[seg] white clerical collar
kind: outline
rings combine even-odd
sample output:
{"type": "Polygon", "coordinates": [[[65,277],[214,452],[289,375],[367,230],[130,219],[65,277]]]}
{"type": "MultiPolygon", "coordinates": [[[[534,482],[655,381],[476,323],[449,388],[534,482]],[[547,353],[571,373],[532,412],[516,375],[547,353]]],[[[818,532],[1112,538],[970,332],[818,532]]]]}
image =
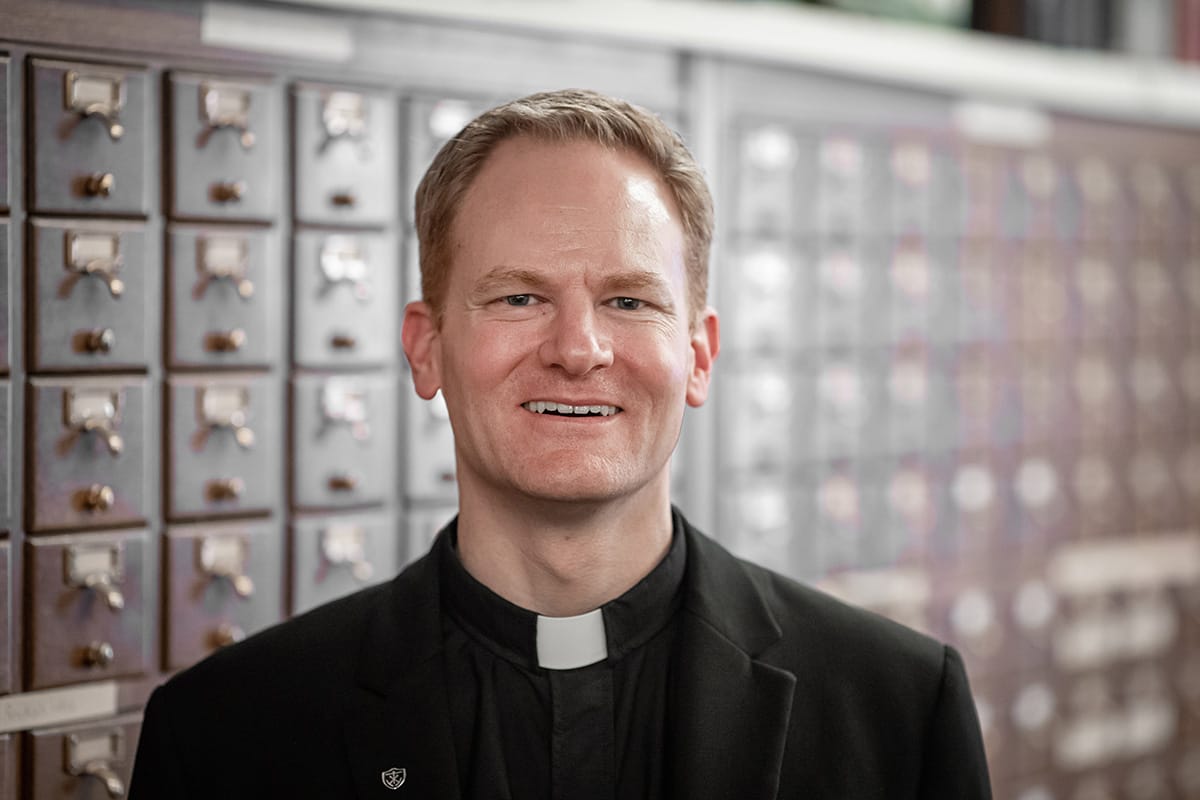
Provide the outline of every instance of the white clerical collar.
{"type": "Polygon", "coordinates": [[[567,617],[550,617],[538,615],[536,622],[536,640],[538,665],[543,668],[561,670],[574,669],[590,665],[603,660],[607,657],[607,639],[602,609],[596,609],[584,614],[567,617]]]}

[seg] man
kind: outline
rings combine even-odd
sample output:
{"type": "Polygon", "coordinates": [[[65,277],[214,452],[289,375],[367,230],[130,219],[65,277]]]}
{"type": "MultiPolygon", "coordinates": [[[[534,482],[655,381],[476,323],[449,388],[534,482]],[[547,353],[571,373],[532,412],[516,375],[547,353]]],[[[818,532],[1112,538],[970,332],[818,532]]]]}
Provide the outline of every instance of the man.
{"type": "Polygon", "coordinates": [[[973,799],[991,796],[978,727],[961,662],[952,649],[731,556],[691,527],[669,503],[669,463],[686,406],[704,403],[718,343],[717,316],[705,303],[712,204],[700,171],[678,137],[641,109],[591,92],[569,91],[531,96],[483,114],[442,149],[418,189],[416,209],[424,299],[407,307],[402,337],[418,395],[443,394],[455,434],[460,511],[427,555],[391,582],[326,606],[217,654],[158,688],[147,707],[132,787],[133,797],[685,798],[973,799]]]}

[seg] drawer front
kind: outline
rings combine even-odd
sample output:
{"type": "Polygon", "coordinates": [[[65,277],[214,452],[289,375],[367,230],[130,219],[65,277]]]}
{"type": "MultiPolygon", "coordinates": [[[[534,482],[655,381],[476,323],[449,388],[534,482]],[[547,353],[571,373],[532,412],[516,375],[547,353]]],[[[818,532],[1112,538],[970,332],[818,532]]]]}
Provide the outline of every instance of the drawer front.
{"type": "Polygon", "coordinates": [[[36,211],[145,215],[149,206],[149,172],[146,161],[150,143],[147,130],[150,120],[148,82],[144,71],[126,67],[34,60],[32,66],[33,135],[30,144],[34,157],[32,209],[36,211]]]}
{"type": "Polygon", "coordinates": [[[405,495],[411,499],[453,500],[457,492],[454,442],[447,409],[439,391],[432,401],[423,401],[414,395],[406,396],[404,457],[405,461],[405,495]]]}
{"type": "Polygon", "coordinates": [[[11,492],[10,477],[14,455],[11,449],[11,385],[8,380],[0,379],[0,527],[4,526],[10,512],[10,496],[11,492]]]}
{"type": "Polygon", "coordinates": [[[267,366],[278,358],[282,287],[280,280],[281,270],[276,236],[271,231],[238,229],[203,229],[172,227],[169,236],[169,365],[177,367],[267,366]]]}
{"type": "Polygon", "coordinates": [[[37,303],[31,314],[34,318],[33,365],[35,369],[75,369],[91,371],[144,368],[153,359],[150,309],[157,304],[157,273],[148,265],[158,263],[141,225],[103,224],[78,224],[38,221],[31,226],[31,260],[37,303]]]}
{"type": "MultiPolygon", "coordinates": [[[[10,267],[8,219],[0,220],[0,372],[7,373],[10,367],[11,359],[9,348],[10,336],[10,314],[9,309],[11,280],[9,271],[10,267]]],[[[3,166],[0,164],[0,182],[3,178],[3,166]]],[[[3,129],[3,119],[0,115],[0,133],[3,129]]],[[[0,160],[4,154],[0,152],[0,160]]]]}
{"type": "Polygon", "coordinates": [[[0,209],[7,209],[9,205],[8,152],[8,114],[7,110],[8,96],[9,60],[5,57],[0,57],[0,209]]]}
{"type": "Polygon", "coordinates": [[[282,413],[283,409],[279,383],[272,375],[251,376],[192,376],[172,378],[168,385],[169,418],[168,513],[172,518],[229,513],[265,512],[273,508],[281,490],[282,413]]]}
{"type": "Polygon", "coordinates": [[[313,368],[391,364],[398,358],[398,325],[399,254],[394,236],[382,234],[337,234],[307,231],[295,236],[294,359],[297,365],[313,368]]]}
{"type": "Polygon", "coordinates": [[[33,731],[27,734],[29,773],[28,797],[44,800],[106,800],[111,797],[124,797],[129,786],[141,723],[140,715],[131,714],[96,721],[33,731]],[[89,774],[86,766],[90,763],[94,774],[89,774]]]}
{"type": "Polygon", "coordinates": [[[399,172],[397,162],[397,103],[386,94],[323,86],[299,86],[294,91],[295,169],[295,215],[298,221],[313,224],[389,225],[397,218],[397,192],[399,172]]]}
{"type": "Polygon", "coordinates": [[[175,526],[165,535],[166,592],[166,617],[165,668],[171,670],[186,667],[220,647],[236,641],[283,619],[283,544],[281,532],[274,523],[258,523],[232,525],[175,526]]]}
{"type": "Polygon", "coordinates": [[[146,518],[147,500],[146,473],[150,404],[146,379],[115,377],[66,379],[30,378],[28,441],[33,443],[33,479],[31,483],[31,527],[36,530],[132,524],[139,524],[146,518]]]}
{"type": "Polygon", "coordinates": [[[293,559],[292,563],[293,613],[298,614],[372,584],[388,580],[396,574],[401,558],[402,538],[397,519],[391,514],[349,514],[296,520],[293,525],[293,559]]]}
{"type": "MultiPolygon", "coordinates": [[[[0,541],[0,695],[12,692],[12,636],[13,632],[12,617],[12,572],[11,541],[0,541]]],[[[0,791],[4,783],[0,781],[0,791]]]]}
{"type": "Polygon", "coordinates": [[[281,144],[278,123],[280,99],[277,87],[266,83],[222,77],[176,74],[169,77],[171,168],[170,210],[174,217],[221,219],[270,219],[278,212],[281,144]]]}
{"type": "Polygon", "coordinates": [[[28,586],[28,688],[35,689],[143,673],[149,664],[149,617],[144,604],[150,590],[149,540],[145,530],[29,538],[26,543],[28,586]]]}
{"type": "Polygon", "coordinates": [[[293,381],[293,440],[295,448],[292,483],[294,505],[299,508],[316,509],[382,502],[396,493],[396,410],[397,378],[390,374],[352,376],[298,376],[293,381]]]}

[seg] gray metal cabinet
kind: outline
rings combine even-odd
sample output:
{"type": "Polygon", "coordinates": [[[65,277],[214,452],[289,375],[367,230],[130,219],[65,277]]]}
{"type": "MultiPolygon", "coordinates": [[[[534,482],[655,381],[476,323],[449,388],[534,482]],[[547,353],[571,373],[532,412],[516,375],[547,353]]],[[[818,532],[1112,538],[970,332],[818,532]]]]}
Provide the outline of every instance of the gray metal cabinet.
{"type": "Polygon", "coordinates": [[[146,215],[149,206],[148,131],[151,98],[145,71],[132,67],[61,62],[36,59],[31,62],[31,104],[33,115],[31,146],[33,156],[32,207],[34,211],[134,215],[146,215]]]}
{"type": "Polygon", "coordinates": [[[29,764],[27,796],[41,800],[94,800],[125,796],[131,776],[141,722],[140,714],[128,714],[112,718],[32,731],[26,738],[27,755],[29,764]]]}
{"type": "Polygon", "coordinates": [[[176,376],[168,380],[168,452],[167,509],[169,518],[178,519],[202,515],[268,512],[278,501],[281,485],[283,439],[282,404],[278,379],[269,375],[210,375],[176,376]]]}
{"type": "Polygon", "coordinates": [[[197,228],[173,226],[169,229],[168,308],[168,366],[173,367],[225,367],[268,366],[278,359],[282,290],[277,240],[273,231],[241,228],[197,228]]]}
{"type": "Polygon", "coordinates": [[[384,502],[394,492],[396,472],[397,377],[393,374],[377,374],[324,376],[305,375],[294,378],[292,392],[294,458],[292,468],[293,506],[304,509],[319,509],[384,502]]]}
{"type": "Polygon", "coordinates": [[[169,76],[169,143],[171,151],[169,206],[172,217],[186,218],[270,220],[279,212],[282,146],[279,120],[280,102],[278,86],[265,82],[249,79],[175,73],[169,76]]]}
{"type": "Polygon", "coordinates": [[[282,535],[275,523],[251,522],[237,524],[181,526],[170,527],[165,536],[165,608],[166,630],[164,668],[171,670],[186,667],[218,648],[235,642],[282,619],[284,562],[282,535]]]}
{"type": "Polygon", "coordinates": [[[27,407],[28,427],[27,443],[32,447],[29,508],[30,526],[34,530],[139,524],[146,518],[149,391],[145,378],[114,376],[110,378],[30,378],[27,407]]]}
{"type": "Polygon", "coordinates": [[[37,220],[30,227],[31,277],[37,304],[31,309],[33,340],[31,344],[31,368],[38,370],[81,370],[92,371],[143,369],[155,358],[156,337],[147,334],[152,325],[151,309],[157,306],[157,271],[149,266],[158,262],[151,254],[158,249],[148,241],[142,224],[103,222],[65,222],[37,220]]]}
{"type": "Polygon", "coordinates": [[[152,597],[148,533],[144,530],[33,537],[26,542],[28,607],[30,625],[26,684],[32,689],[142,673],[150,664],[147,598],[152,597]]]}
{"type": "Polygon", "coordinates": [[[368,366],[393,363],[398,357],[398,337],[399,253],[395,237],[390,234],[304,231],[295,236],[294,267],[294,359],[297,365],[311,368],[368,366]]]}
{"type": "Polygon", "coordinates": [[[293,555],[292,562],[292,613],[298,614],[369,585],[390,579],[397,571],[401,557],[402,534],[395,515],[387,513],[371,513],[297,519],[292,526],[293,555]]]}
{"type": "Polygon", "coordinates": [[[399,182],[398,151],[398,111],[396,99],[384,93],[322,85],[300,84],[293,89],[295,146],[295,219],[303,223],[387,226],[397,219],[397,198],[399,182]]]}

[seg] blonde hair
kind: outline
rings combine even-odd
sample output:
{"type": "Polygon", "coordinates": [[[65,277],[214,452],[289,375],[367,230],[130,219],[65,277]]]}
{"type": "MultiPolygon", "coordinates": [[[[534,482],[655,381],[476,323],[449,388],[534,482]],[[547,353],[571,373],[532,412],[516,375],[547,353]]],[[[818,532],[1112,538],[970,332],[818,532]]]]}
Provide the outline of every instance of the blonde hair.
{"type": "Polygon", "coordinates": [[[639,154],[652,165],[671,194],[679,210],[685,240],[690,320],[694,325],[706,305],[709,258],[713,225],[712,198],[701,169],[679,135],[653,114],[627,102],[592,91],[571,89],[534,94],[493,108],[474,119],[440,149],[417,188],[415,198],[415,220],[418,239],[422,294],[440,323],[450,268],[451,238],[458,208],[484,163],[496,146],[507,139],[523,136],[551,142],[586,141],[639,154]]]}

